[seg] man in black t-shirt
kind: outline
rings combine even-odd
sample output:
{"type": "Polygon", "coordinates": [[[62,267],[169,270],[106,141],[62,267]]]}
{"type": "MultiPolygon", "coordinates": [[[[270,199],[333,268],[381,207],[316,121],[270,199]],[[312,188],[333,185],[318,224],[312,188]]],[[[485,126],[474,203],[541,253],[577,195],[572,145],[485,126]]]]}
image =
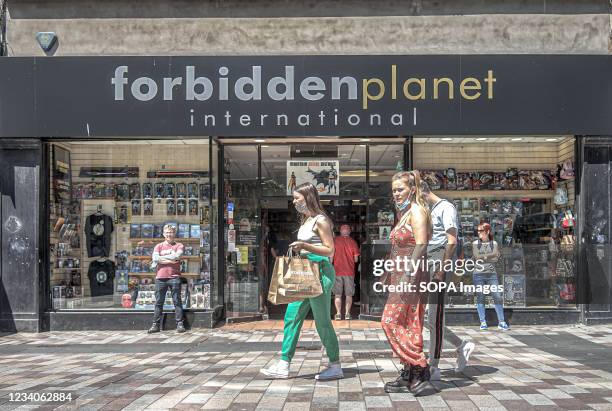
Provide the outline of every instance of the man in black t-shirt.
{"type": "Polygon", "coordinates": [[[91,294],[92,297],[108,295],[113,295],[114,291],[115,264],[110,260],[106,260],[104,261],[92,261],[89,266],[88,272],[91,294]]]}

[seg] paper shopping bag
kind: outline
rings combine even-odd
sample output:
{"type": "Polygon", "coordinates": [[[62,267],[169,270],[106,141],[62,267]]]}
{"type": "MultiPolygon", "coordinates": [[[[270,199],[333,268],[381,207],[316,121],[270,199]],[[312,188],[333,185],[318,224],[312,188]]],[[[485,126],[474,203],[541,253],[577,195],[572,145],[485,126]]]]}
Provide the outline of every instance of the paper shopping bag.
{"type": "Polygon", "coordinates": [[[272,304],[283,304],[298,301],[319,296],[323,292],[320,280],[319,269],[319,264],[304,257],[295,256],[285,256],[276,258],[270,285],[268,299],[272,304]]]}

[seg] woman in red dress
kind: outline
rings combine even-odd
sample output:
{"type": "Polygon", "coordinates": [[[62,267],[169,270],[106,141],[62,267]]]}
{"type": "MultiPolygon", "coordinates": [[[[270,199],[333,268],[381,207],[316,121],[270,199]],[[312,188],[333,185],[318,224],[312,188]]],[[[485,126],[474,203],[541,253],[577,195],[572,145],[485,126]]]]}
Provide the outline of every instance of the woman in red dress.
{"type": "Polygon", "coordinates": [[[422,197],[419,171],[397,172],[392,179],[392,189],[393,199],[399,214],[399,221],[390,234],[391,246],[390,260],[402,262],[400,266],[396,264],[394,269],[386,273],[385,283],[387,284],[389,293],[381,321],[383,329],[394,353],[399,357],[403,367],[398,378],[394,381],[385,384],[385,393],[411,392],[415,396],[431,395],[438,390],[430,383],[429,367],[423,351],[423,338],[422,334],[425,309],[427,302],[427,292],[420,290],[421,284],[427,284],[429,280],[426,264],[426,249],[432,230],[431,218],[426,204],[422,197]],[[407,260],[411,262],[407,267],[403,262],[407,260]]]}

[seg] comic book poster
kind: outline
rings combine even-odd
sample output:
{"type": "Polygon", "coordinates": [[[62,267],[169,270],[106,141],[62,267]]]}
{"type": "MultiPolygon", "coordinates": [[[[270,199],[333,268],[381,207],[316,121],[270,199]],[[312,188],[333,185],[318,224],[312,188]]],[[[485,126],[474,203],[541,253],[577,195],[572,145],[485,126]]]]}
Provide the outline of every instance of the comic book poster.
{"type": "Polygon", "coordinates": [[[301,184],[308,182],[313,183],[321,196],[339,196],[339,183],[340,173],[338,160],[293,160],[287,162],[287,195],[291,195],[294,189],[301,184]]]}

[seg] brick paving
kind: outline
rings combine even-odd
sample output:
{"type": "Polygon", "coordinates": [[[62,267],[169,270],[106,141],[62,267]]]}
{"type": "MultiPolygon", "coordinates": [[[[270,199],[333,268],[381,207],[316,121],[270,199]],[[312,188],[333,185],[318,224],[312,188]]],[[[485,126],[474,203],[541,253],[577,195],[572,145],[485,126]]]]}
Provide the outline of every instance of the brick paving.
{"type": "Polygon", "coordinates": [[[612,410],[612,374],[607,364],[612,364],[612,326],[517,326],[508,332],[493,330],[482,332],[473,327],[452,327],[457,334],[476,343],[476,350],[465,373],[455,373],[453,369],[456,353],[446,349],[441,364],[443,380],[437,384],[440,394],[417,399],[408,394],[385,394],[383,388],[384,382],[396,378],[399,364],[385,344],[386,339],[378,323],[365,321],[335,322],[341,345],[341,357],[346,379],[329,382],[315,382],[314,375],[325,366],[326,360],[312,322],[306,322],[295,358],[291,365],[292,378],[285,380],[270,380],[259,374],[258,369],[275,362],[282,338],[282,321],[265,321],[222,326],[212,330],[194,330],[178,335],[172,330],[148,336],[144,331],[118,332],[59,332],[35,334],[0,334],[0,410],[40,409],[45,410],[194,410],[199,409],[248,410],[314,410],[337,409],[354,411],[370,409],[433,410],[543,410],[547,409],[596,410],[612,410]],[[69,392],[74,397],[71,402],[11,402],[10,393],[44,393],[69,392]],[[577,355],[558,355],[555,350],[569,340],[574,344],[577,355]],[[524,341],[535,341],[533,347],[524,341]]]}

